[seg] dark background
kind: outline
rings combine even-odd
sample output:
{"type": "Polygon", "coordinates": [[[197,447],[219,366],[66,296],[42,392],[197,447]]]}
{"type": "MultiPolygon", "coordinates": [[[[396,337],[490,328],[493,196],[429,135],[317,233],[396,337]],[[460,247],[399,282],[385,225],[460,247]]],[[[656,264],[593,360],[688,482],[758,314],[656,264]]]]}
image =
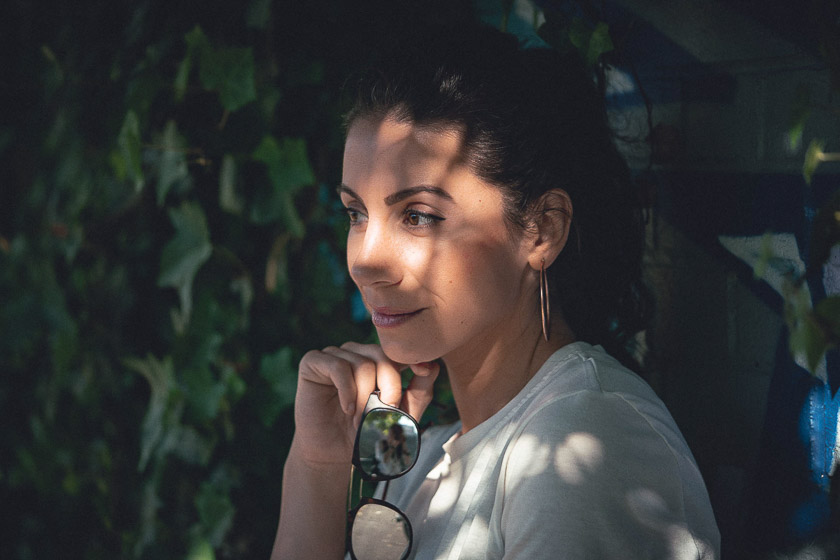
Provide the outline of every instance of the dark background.
{"type": "MultiPolygon", "coordinates": [[[[5,3],[0,20],[0,346],[0,510],[0,558],[266,558],[270,551],[280,504],[280,476],[293,429],[292,412],[297,361],[310,348],[375,337],[344,268],[345,219],[333,191],[341,175],[343,83],[380,50],[384,37],[423,20],[458,22],[478,17],[532,39],[545,18],[521,2],[299,0],[185,3],[142,0],[131,2],[15,2],[5,3]]],[[[719,245],[719,235],[757,236],[768,230],[796,235],[805,258],[812,215],[837,189],[837,168],[825,163],[809,188],[800,174],[805,146],[814,136],[837,142],[837,117],[813,111],[798,151],[781,149],[796,109],[796,84],[809,85],[814,106],[837,106],[829,67],[835,54],[819,48],[823,35],[837,31],[837,9],[829,3],[747,1],[654,3],[650,2],[536,1],[554,27],[549,37],[561,48],[587,49],[571,40],[572,20],[589,32],[607,22],[615,46],[593,60],[593,71],[618,68],[635,86],[626,92],[607,91],[640,191],[649,196],[649,281],[659,302],[655,320],[637,347],[645,375],[675,415],[704,472],[724,539],[724,557],[759,558],[796,551],[816,540],[828,551],[837,528],[837,498],[807,442],[833,443],[837,414],[832,390],[823,396],[819,426],[800,424],[806,401],[822,384],[791,362],[787,349],[782,297],[719,245]],[[695,22],[678,9],[704,9],[709,20],[695,22]]],[[[450,399],[444,382],[427,422],[448,417],[450,399]]]]}

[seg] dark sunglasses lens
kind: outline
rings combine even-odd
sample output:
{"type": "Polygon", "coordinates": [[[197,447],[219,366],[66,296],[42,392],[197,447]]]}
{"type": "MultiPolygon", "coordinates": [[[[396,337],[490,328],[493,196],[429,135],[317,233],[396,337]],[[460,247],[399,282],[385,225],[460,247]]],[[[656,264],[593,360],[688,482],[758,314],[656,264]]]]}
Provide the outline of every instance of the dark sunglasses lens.
{"type": "Polygon", "coordinates": [[[399,560],[405,558],[411,548],[411,527],[405,518],[400,512],[385,505],[377,503],[368,503],[359,508],[354,517],[351,532],[351,543],[353,554],[358,560],[399,560]]]}
{"type": "Polygon", "coordinates": [[[359,464],[364,473],[371,477],[379,477],[392,478],[403,474],[413,466],[417,457],[419,437],[417,426],[412,419],[403,413],[386,409],[374,409],[366,415],[360,428],[358,444],[358,454],[359,464]]]}

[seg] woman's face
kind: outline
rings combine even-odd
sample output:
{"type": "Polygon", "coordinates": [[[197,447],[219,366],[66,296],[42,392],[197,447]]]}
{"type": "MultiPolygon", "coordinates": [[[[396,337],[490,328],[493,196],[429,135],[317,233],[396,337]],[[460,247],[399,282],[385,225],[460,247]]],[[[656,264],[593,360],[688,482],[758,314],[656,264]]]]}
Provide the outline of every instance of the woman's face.
{"type": "Polygon", "coordinates": [[[393,360],[406,364],[425,362],[451,355],[466,359],[483,357],[498,342],[515,338],[537,309],[534,275],[528,264],[528,236],[512,234],[506,225],[500,191],[475,176],[461,159],[461,134],[455,129],[443,132],[387,119],[383,120],[357,119],[350,127],[345,147],[341,199],[348,212],[350,222],[347,251],[348,268],[371,315],[385,353],[393,360]]]}

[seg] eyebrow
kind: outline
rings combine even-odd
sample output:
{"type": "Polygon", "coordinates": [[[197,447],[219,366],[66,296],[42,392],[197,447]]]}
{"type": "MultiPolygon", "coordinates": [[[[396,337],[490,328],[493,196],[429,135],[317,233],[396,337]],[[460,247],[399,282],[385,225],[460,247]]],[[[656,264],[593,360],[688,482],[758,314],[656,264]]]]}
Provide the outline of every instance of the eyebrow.
{"type": "MultiPolygon", "coordinates": [[[[449,201],[453,201],[452,196],[442,188],[429,185],[419,185],[401,190],[388,196],[384,200],[387,206],[391,206],[400,202],[416,194],[425,192],[432,194],[449,201]]],[[[345,193],[361,202],[362,200],[360,196],[348,186],[342,184],[336,189],[340,193],[345,193]]]]}

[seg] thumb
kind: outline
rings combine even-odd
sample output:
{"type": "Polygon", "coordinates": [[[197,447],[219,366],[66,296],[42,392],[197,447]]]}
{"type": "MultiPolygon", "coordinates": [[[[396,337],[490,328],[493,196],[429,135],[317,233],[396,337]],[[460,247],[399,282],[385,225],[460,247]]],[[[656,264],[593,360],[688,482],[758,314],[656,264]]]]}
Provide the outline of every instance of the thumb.
{"type": "Polygon", "coordinates": [[[400,408],[410,414],[415,420],[419,422],[425,410],[434,397],[434,383],[440,372],[440,365],[436,362],[425,362],[427,363],[411,365],[411,368],[414,374],[407,388],[404,392],[400,408]]]}

